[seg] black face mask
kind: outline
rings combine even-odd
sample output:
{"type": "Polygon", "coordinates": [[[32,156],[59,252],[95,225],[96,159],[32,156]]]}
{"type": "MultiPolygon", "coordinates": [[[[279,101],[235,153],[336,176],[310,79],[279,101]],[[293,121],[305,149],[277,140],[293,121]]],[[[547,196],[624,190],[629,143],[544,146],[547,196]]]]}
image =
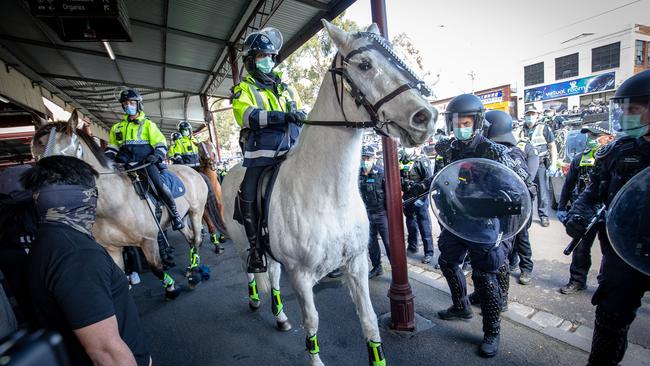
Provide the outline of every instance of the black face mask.
{"type": "Polygon", "coordinates": [[[86,186],[78,185],[51,185],[43,187],[37,192],[34,195],[37,213],[41,223],[58,223],[66,225],[87,235],[92,236],[92,229],[96,216],[96,210],[98,193],[96,187],[91,188],[86,186]]]}

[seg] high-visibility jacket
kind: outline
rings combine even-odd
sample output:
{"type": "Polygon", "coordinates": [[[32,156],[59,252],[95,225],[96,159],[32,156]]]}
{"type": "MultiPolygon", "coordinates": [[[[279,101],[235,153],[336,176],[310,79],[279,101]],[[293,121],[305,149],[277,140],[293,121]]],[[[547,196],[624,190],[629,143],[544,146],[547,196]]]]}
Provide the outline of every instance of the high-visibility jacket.
{"type": "Polygon", "coordinates": [[[169,151],[169,158],[180,157],[182,160],[182,164],[190,166],[195,167],[199,166],[199,158],[198,141],[193,137],[188,137],[184,136],[175,141],[169,151]]]}
{"type": "Polygon", "coordinates": [[[288,112],[301,110],[301,103],[297,92],[286,84],[279,82],[281,78],[281,73],[275,73],[277,79],[276,90],[256,80],[252,75],[248,75],[238,84],[233,89],[233,111],[236,122],[244,129],[250,129],[244,152],[244,159],[243,166],[248,167],[272,165],[276,162],[278,156],[285,154],[295,142],[300,131],[299,127],[292,123],[287,125],[285,118],[288,112]]]}
{"type": "Polygon", "coordinates": [[[167,153],[167,144],[164,136],[153,122],[147,118],[144,112],[140,112],[138,116],[132,122],[126,114],[121,121],[112,126],[110,133],[110,139],[107,151],[107,155],[120,155],[123,160],[130,162],[140,162],[149,155],[155,154],[164,159],[167,153]]]}

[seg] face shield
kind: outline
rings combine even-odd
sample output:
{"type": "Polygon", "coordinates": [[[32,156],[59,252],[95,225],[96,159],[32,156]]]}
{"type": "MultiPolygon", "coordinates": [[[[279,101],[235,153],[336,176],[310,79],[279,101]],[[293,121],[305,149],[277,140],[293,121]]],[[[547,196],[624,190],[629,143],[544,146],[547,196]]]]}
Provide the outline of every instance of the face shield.
{"type": "Polygon", "coordinates": [[[610,101],[610,113],[609,117],[610,125],[610,130],[620,132],[632,137],[636,138],[650,134],[650,98],[646,96],[637,98],[615,98],[610,101]]]}
{"type": "Polygon", "coordinates": [[[446,115],[446,120],[447,134],[453,133],[455,138],[461,141],[470,139],[474,135],[474,131],[480,128],[477,114],[448,113],[446,115]]]}

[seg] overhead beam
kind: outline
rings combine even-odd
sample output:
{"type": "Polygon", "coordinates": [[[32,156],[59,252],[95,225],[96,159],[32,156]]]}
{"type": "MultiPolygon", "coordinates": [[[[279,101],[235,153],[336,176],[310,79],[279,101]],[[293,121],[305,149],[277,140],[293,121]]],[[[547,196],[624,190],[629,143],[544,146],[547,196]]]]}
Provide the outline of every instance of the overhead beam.
{"type": "Polygon", "coordinates": [[[321,11],[328,11],[329,9],[329,5],[316,0],[292,0],[294,1],[302,4],[307,5],[313,8],[315,8],[321,11]]]}
{"type": "MultiPolygon", "coordinates": [[[[38,74],[42,77],[50,79],[60,79],[78,81],[84,81],[104,84],[108,85],[123,86],[127,86],[122,83],[115,81],[96,79],[66,75],[43,73],[38,74]]],[[[165,91],[181,93],[185,94],[198,95],[196,91],[189,90],[173,89],[168,88],[163,90],[162,88],[157,87],[149,85],[139,84],[133,84],[129,83],[129,87],[141,89],[149,89],[159,91],[165,91]]]]}
{"type": "MultiPolygon", "coordinates": [[[[31,45],[44,48],[90,55],[104,58],[108,58],[108,55],[104,52],[90,50],[58,44],[54,45],[50,43],[41,41],[8,35],[4,34],[0,34],[0,40],[5,40],[13,42],[31,45]]],[[[191,72],[210,76],[214,74],[211,71],[197,68],[157,61],[118,54],[116,54],[116,61],[129,61],[149,65],[163,67],[191,72]]]]}
{"type": "Polygon", "coordinates": [[[204,41],[208,42],[222,45],[226,45],[228,41],[221,39],[217,38],[196,33],[186,31],[171,27],[168,27],[133,18],[130,18],[130,24],[133,25],[145,27],[151,29],[160,30],[164,30],[169,33],[179,35],[190,38],[204,41]]]}

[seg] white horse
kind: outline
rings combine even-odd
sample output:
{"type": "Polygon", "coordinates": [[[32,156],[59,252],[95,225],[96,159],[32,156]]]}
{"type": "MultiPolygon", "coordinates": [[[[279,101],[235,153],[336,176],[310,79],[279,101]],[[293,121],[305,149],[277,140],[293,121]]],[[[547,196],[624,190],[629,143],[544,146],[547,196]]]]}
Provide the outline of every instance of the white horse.
{"type": "MultiPolygon", "coordinates": [[[[381,339],[375,314],[369,297],[367,251],[369,224],[358,186],[358,179],[363,129],[326,126],[324,121],[367,121],[372,119],[372,113],[356,104],[352,96],[356,85],[368,103],[376,103],[375,116],[388,123],[380,123],[377,128],[394,137],[399,137],[404,145],[411,146],[423,143],[432,134],[437,113],[415,88],[412,73],[394,57],[390,48],[378,35],[377,26],[373,24],[367,32],[351,34],[323,20],[324,25],[342,57],[348,56],[342,63],[336,62],[338,73],[326,76],[309,119],[323,125],[305,125],[296,146],[290,151],[279,172],[271,198],[268,227],[271,251],[279,263],[269,257],[268,278],[263,274],[249,275],[249,290],[257,296],[255,283],[259,283],[261,292],[268,291],[269,279],[273,290],[274,310],[278,327],[283,330],[291,328],[282,309],[275,306],[279,299],[279,284],[282,264],[289,275],[301,306],[311,365],[323,365],[319,357],[317,341],[318,318],[312,289],[316,282],[335,269],[342,268],[353,300],[356,306],[371,357],[371,365],[386,365],[381,354],[381,339]],[[344,90],[341,86],[343,73],[347,73],[349,81],[344,90]]],[[[248,243],[243,227],[233,220],[234,200],[246,169],[238,165],[224,178],[223,186],[226,227],[229,234],[244,256],[248,243]]],[[[259,307],[259,297],[251,295],[250,304],[253,309],[259,307]]]]}
{"type": "MultiPolygon", "coordinates": [[[[49,145],[50,155],[66,155],[78,157],[86,162],[99,172],[101,176],[97,180],[98,195],[97,215],[93,230],[94,237],[107,251],[119,267],[124,270],[122,250],[126,246],[140,246],[149,264],[153,274],[161,280],[165,288],[165,298],[170,299],[176,298],[180,292],[171,276],[163,268],[159,253],[157,238],[159,230],[151,211],[156,209],[150,199],[142,200],[136,192],[132,182],[127,175],[114,169],[113,163],[107,159],[92,138],[77,128],[77,114],[75,110],[67,123],[60,122],[45,125],[36,131],[32,143],[32,153],[37,159],[44,156],[49,145]]],[[[201,279],[198,266],[199,259],[198,250],[202,241],[201,233],[202,217],[208,194],[208,188],[202,177],[191,168],[180,165],[173,165],[169,169],[181,179],[186,188],[185,195],[176,199],[177,207],[186,224],[181,231],[190,246],[190,258],[194,259],[188,270],[190,287],[194,287],[201,279]]],[[[160,224],[162,228],[168,228],[172,223],[167,210],[163,209],[160,224]]]]}

